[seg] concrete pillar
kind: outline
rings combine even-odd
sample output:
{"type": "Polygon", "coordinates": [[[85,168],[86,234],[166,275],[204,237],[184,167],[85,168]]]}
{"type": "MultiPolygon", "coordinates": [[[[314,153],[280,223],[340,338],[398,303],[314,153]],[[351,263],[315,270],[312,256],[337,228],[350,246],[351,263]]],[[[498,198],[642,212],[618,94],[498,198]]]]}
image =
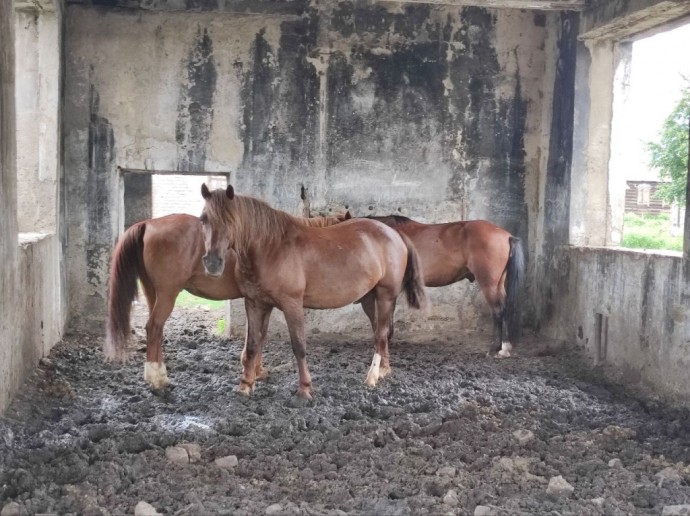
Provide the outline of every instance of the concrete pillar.
{"type": "Polygon", "coordinates": [[[578,245],[604,246],[610,243],[610,234],[608,230],[609,212],[609,188],[608,169],[610,157],[610,144],[613,107],[613,88],[616,65],[614,57],[614,43],[609,40],[589,40],[585,43],[590,54],[589,70],[587,81],[588,98],[576,98],[577,111],[584,109],[588,111],[586,127],[580,127],[578,131],[586,131],[586,135],[581,135],[581,141],[585,147],[578,150],[584,153],[584,159],[578,162],[578,169],[573,171],[572,190],[580,202],[571,204],[571,226],[573,230],[571,243],[578,245]]]}

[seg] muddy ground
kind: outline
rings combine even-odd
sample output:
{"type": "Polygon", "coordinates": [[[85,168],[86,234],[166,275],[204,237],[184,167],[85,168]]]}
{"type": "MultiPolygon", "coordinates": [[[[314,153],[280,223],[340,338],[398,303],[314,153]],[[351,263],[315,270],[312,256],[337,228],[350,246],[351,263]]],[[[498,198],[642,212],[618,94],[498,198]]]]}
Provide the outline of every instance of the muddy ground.
{"type": "Polygon", "coordinates": [[[297,381],[290,344],[269,341],[264,357],[271,376],[247,399],[232,392],[239,377],[240,340],[228,341],[214,335],[216,316],[200,310],[176,311],[167,326],[167,366],[175,388],[163,395],[151,393],[144,384],[142,345],[126,367],[102,364],[101,337],[71,334],[53,350],[0,421],[0,507],[10,513],[132,514],[137,503],[144,500],[163,514],[473,514],[477,505],[487,506],[485,514],[661,514],[664,506],[690,502],[690,421],[687,412],[634,394],[607,380],[587,364],[579,352],[528,336],[513,360],[486,358],[482,348],[487,336],[455,333],[399,339],[392,348],[393,375],[373,391],[362,384],[373,352],[367,339],[321,333],[310,335],[309,360],[314,382],[314,400],[306,403],[294,397],[297,381]],[[182,443],[198,443],[201,455],[189,463],[172,462],[169,448],[182,443]],[[548,494],[549,479],[561,475],[573,488],[572,494],[548,494]],[[220,465],[214,459],[235,455],[239,462],[220,465]]]}

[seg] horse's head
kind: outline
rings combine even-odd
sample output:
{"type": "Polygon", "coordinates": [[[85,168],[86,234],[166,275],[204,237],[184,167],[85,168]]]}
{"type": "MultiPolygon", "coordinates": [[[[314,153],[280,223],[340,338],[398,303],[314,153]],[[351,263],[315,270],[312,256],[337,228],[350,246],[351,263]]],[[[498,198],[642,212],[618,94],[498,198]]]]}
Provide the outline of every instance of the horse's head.
{"type": "Polygon", "coordinates": [[[225,203],[232,201],[234,197],[234,189],[230,184],[225,191],[220,190],[210,191],[204,182],[201,189],[201,193],[206,202],[200,218],[204,240],[205,249],[206,253],[202,260],[207,274],[214,277],[221,276],[224,270],[225,262],[224,256],[226,252],[232,245],[232,238],[229,226],[223,216],[225,212],[225,203]]]}

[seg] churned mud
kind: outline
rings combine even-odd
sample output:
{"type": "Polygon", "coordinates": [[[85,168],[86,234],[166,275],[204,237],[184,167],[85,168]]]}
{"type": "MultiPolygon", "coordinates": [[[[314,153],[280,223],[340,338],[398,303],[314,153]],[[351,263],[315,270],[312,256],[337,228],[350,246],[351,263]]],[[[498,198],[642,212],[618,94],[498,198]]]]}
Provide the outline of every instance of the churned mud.
{"type": "Polygon", "coordinates": [[[100,336],[70,334],[41,365],[0,422],[0,508],[4,514],[133,514],[138,502],[146,502],[162,514],[475,514],[661,514],[664,506],[690,503],[690,419],[685,411],[633,395],[606,381],[573,350],[528,337],[515,357],[506,361],[486,357],[483,351],[487,336],[454,332],[397,340],[392,347],[393,374],[373,390],[362,385],[373,353],[368,340],[341,335],[311,334],[308,351],[314,386],[314,401],[304,402],[295,397],[297,378],[289,342],[269,342],[264,356],[269,376],[248,399],[233,392],[240,374],[239,359],[242,342],[216,337],[214,315],[199,310],[175,311],[167,326],[167,366],[174,389],[154,395],[143,381],[143,348],[140,342],[127,366],[112,366],[102,363],[100,336]]]}

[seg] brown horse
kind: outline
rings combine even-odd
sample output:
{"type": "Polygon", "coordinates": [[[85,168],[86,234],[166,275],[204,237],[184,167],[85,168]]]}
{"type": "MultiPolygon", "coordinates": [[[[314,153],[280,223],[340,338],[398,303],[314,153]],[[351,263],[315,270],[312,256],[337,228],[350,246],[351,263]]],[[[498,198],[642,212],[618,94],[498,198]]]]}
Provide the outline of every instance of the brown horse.
{"type": "MultiPolygon", "coordinates": [[[[502,357],[509,357],[512,349],[511,339],[515,343],[519,332],[518,292],[524,272],[525,262],[521,241],[507,231],[485,220],[460,221],[441,224],[424,224],[402,216],[367,217],[379,221],[395,229],[412,241],[419,254],[426,286],[433,287],[445,286],[467,278],[471,282],[476,280],[492,313],[494,325],[494,337],[490,350],[502,357]],[[505,332],[506,340],[502,340],[505,332]]],[[[366,312],[373,324],[373,313],[364,306],[366,312]]]]}
{"type": "MultiPolygon", "coordinates": [[[[108,361],[124,361],[130,332],[130,315],[132,302],[136,296],[137,289],[136,280],[140,280],[148,303],[149,317],[146,325],[147,339],[147,354],[145,368],[145,379],[153,389],[166,387],[169,383],[162,353],[163,328],[173,308],[178,294],[184,289],[197,296],[215,300],[240,299],[241,293],[233,274],[234,266],[229,266],[221,278],[213,278],[205,274],[202,259],[204,252],[203,236],[199,217],[182,214],[176,214],[147,220],[134,224],[122,235],[113,253],[110,274],[109,311],[104,353],[108,361]]],[[[339,223],[350,218],[348,211],[343,215],[305,219],[296,218],[297,223],[320,227],[339,223]]],[[[230,250],[225,259],[234,263],[234,254],[230,250]]],[[[263,370],[260,361],[257,365],[257,374],[262,376],[263,370]]]]}
{"type": "Polygon", "coordinates": [[[298,366],[299,380],[298,396],[311,398],[311,379],[306,360],[306,346],[304,326],[304,308],[328,309],[341,307],[359,300],[374,307],[376,314],[374,329],[375,354],[366,379],[367,386],[375,386],[378,380],[389,373],[388,336],[393,304],[404,288],[410,306],[418,308],[425,302],[423,283],[415,249],[407,238],[383,224],[372,220],[358,219],[323,228],[307,227],[296,222],[295,217],[272,208],[260,200],[234,194],[233,186],[210,192],[204,183],[201,193],[206,202],[201,218],[207,254],[202,258],[207,273],[213,276],[222,276],[227,268],[223,255],[226,249],[231,248],[236,252],[235,277],[245,300],[248,330],[239,393],[250,394],[255,384],[255,361],[261,356],[271,309],[275,307],[284,312],[298,366]]]}

